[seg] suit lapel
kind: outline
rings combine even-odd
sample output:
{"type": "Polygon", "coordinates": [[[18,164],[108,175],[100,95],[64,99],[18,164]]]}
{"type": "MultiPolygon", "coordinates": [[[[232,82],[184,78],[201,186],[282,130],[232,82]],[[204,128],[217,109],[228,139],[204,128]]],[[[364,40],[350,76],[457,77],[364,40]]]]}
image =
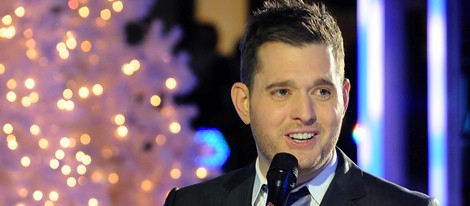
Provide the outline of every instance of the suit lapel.
{"type": "Polygon", "coordinates": [[[253,163],[241,170],[240,172],[223,182],[223,188],[229,193],[225,201],[224,206],[237,206],[241,205],[245,206],[247,205],[251,205],[252,195],[253,186],[255,177],[255,164],[253,163]]]}
{"type": "Polygon", "coordinates": [[[366,195],[364,187],[364,183],[362,177],[362,171],[337,147],[338,161],[338,165],[336,170],[335,175],[320,205],[354,205],[353,200],[357,199],[366,195]]]}
{"type": "MultiPolygon", "coordinates": [[[[338,165],[333,179],[320,205],[355,205],[353,201],[366,195],[364,184],[362,177],[362,172],[353,161],[348,158],[339,148],[336,148],[338,156],[338,165]]],[[[253,163],[243,168],[240,172],[223,182],[223,188],[228,192],[225,201],[224,206],[228,206],[251,205],[252,193],[255,175],[255,165],[253,163]]]]}

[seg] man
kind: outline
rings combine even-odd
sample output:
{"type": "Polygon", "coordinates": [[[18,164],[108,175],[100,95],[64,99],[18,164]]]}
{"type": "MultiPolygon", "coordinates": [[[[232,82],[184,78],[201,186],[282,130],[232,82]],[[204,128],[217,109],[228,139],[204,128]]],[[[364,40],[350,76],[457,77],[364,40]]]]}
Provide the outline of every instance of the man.
{"type": "Polygon", "coordinates": [[[292,204],[295,205],[437,205],[437,201],[421,193],[408,190],[402,187],[373,176],[360,170],[336,145],[349,100],[350,82],[344,76],[344,53],[341,33],[334,19],[322,6],[305,4],[300,0],[289,0],[270,3],[265,3],[265,8],[257,12],[249,21],[241,46],[241,82],[234,83],[231,93],[233,104],[242,121],[251,127],[256,144],[258,156],[256,162],[246,167],[206,182],[180,189],[173,189],[168,195],[165,205],[266,205],[267,194],[265,189],[267,172],[274,155],[281,152],[293,154],[299,161],[299,169],[297,183],[294,191],[304,187],[308,189],[307,195],[292,204]]]}

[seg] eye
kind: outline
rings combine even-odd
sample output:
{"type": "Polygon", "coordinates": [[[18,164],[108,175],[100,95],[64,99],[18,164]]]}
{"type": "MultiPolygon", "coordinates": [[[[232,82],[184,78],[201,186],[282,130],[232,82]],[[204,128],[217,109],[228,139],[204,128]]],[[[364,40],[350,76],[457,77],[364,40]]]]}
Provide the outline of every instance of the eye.
{"type": "Polygon", "coordinates": [[[314,95],[320,98],[325,100],[329,99],[332,95],[332,91],[331,93],[330,89],[324,88],[320,88],[315,90],[314,95]]]}
{"type": "Polygon", "coordinates": [[[318,88],[317,93],[322,96],[329,95],[332,93],[327,89],[319,89],[318,88]]]}
{"type": "Polygon", "coordinates": [[[272,93],[274,96],[281,97],[287,96],[289,93],[290,92],[286,89],[276,89],[278,90],[274,90],[272,93]]]}

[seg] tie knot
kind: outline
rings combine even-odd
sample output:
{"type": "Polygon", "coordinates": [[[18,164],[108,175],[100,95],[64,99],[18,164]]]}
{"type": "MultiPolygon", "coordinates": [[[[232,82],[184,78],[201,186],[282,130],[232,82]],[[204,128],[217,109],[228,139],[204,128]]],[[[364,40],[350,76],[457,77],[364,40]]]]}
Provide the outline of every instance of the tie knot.
{"type": "Polygon", "coordinates": [[[295,202],[300,199],[310,194],[310,193],[307,187],[305,186],[303,186],[303,187],[296,191],[291,193],[289,196],[287,201],[286,206],[290,206],[295,202]]]}

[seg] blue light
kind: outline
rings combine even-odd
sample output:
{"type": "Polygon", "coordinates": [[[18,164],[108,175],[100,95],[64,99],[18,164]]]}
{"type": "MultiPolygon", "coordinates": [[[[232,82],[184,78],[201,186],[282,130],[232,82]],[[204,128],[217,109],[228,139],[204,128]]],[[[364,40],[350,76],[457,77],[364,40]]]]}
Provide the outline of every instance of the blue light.
{"type": "Polygon", "coordinates": [[[428,36],[427,48],[428,68],[428,134],[428,144],[429,148],[428,153],[429,163],[428,167],[429,173],[429,192],[431,196],[435,197],[439,200],[441,205],[447,205],[447,196],[446,191],[448,187],[447,182],[448,173],[447,168],[447,115],[446,111],[447,107],[447,58],[446,15],[446,0],[428,0],[427,32],[428,36]]]}
{"type": "Polygon", "coordinates": [[[355,135],[358,151],[358,163],[361,168],[377,176],[383,176],[383,146],[384,98],[384,9],[383,0],[359,0],[358,3],[358,96],[358,129],[361,129],[355,135]]]}
{"type": "Polygon", "coordinates": [[[195,158],[196,164],[202,167],[215,168],[221,167],[226,161],[230,155],[230,151],[224,137],[221,132],[217,129],[213,128],[199,128],[196,132],[195,137],[195,141],[203,146],[201,153],[203,154],[195,158]]]}

